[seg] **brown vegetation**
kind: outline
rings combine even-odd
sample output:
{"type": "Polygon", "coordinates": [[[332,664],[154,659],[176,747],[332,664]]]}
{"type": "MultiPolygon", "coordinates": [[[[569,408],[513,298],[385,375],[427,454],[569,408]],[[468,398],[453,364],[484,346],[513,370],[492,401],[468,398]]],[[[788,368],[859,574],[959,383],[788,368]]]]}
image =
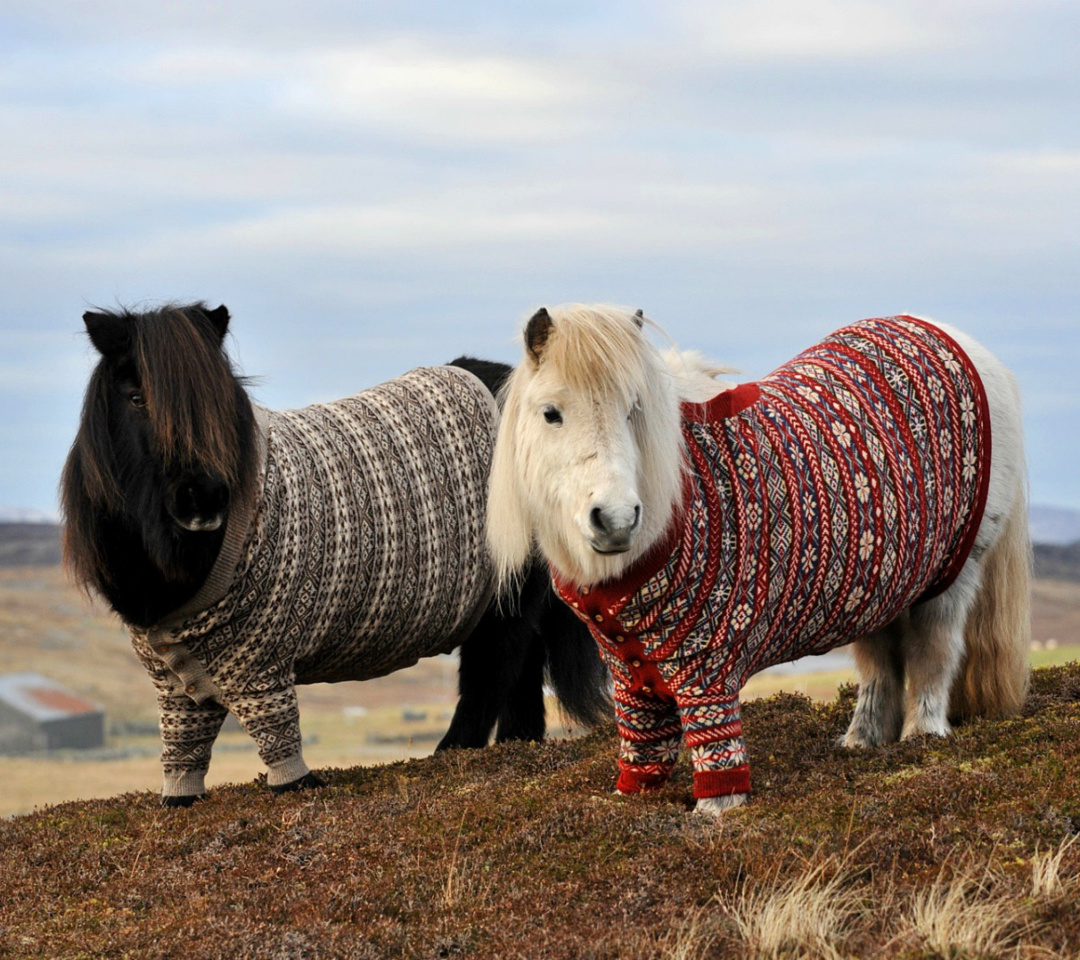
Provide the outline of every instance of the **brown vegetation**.
{"type": "Polygon", "coordinates": [[[191,810],[162,810],[149,792],[63,805],[0,823],[0,955],[13,957],[352,958],[399,957],[555,958],[842,957],[1075,957],[1080,951],[1080,842],[1080,664],[1037,671],[1025,716],[1007,721],[970,723],[946,740],[922,740],[867,753],[848,753],[835,746],[853,706],[850,688],[829,705],[786,694],[745,705],[756,792],[751,804],[716,822],[689,813],[690,774],[685,766],[664,790],[630,799],[612,796],[615,744],[610,731],[579,740],[503,746],[376,767],[323,771],[331,785],[319,791],[274,798],[258,783],[219,788],[191,810]]]}

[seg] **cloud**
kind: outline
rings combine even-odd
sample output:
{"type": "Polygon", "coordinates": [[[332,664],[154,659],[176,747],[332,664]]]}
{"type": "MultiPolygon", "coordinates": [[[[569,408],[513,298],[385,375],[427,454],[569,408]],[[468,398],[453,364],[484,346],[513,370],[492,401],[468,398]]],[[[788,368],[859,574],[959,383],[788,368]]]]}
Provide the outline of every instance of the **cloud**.
{"type": "Polygon", "coordinates": [[[861,0],[816,0],[812,4],[800,0],[729,0],[721,4],[702,2],[681,5],[681,17],[701,47],[714,55],[753,60],[815,60],[862,59],[944,46],[955,38],[938,19],[919,15],[918,7],[911,4],[886,4],[861,0]]]}

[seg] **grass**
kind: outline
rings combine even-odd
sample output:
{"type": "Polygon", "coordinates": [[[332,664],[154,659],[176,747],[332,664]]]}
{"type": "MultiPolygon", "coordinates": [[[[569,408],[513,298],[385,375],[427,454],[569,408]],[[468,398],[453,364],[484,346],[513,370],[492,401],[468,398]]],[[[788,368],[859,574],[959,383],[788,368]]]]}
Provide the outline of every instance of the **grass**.
{"type": "Polygon", "coordinates": [[[1025,714],[1017,719],[967,724],[946,740],[926,739],[855,754],[836,747],[853,705],[850,687],[826,704],[789,693],[747,703],[744,716],[756,787],[752,802],[717,822],[690,813],[690,770],[682,764],[668,787],[642,797],[613,797],[615,738],[611,730],[572,740],[505,745],[378,766],[325,769],[326,789],[274,798],[259,781],[216,787],[208,800],[187,810],[162,810],[149,791],[62,805],[0,822],[0,957],[260,958],[509,958],[594,960],[721,957],[1074,958],[1080,953],[1080,793],[1080,664],[1038,670],[1025,714]]]}

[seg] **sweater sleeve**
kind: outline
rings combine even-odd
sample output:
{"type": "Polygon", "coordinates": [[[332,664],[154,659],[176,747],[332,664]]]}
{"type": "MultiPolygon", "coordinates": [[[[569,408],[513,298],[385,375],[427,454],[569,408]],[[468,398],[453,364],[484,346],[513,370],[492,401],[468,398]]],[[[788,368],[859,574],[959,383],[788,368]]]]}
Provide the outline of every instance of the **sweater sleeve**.
{"type": "Polygon", "coordinates": [[[157,693],[160,732],[162,743],[163,797],[195,797],[205,793],[205,776],[210,762],[212,747],[228,711],[216,699],[205,699],[199,704],[184,692],[178,678],[153,655],[143,637],[133,634],[133,648],[148,673],[157,693]]]}
{"type": "Polygon", "coordinates": [[[740,703],[738,693],[733,691],[718,691],[695,695],[676,692],[678,711],[693,768],[694,796],[700,798],[750,793],[750,770],[742,734],[740,703]]]}
{"type": "Polygon", "coordinates": [[[619,765],[620,773],[616,789],[621,793],[637,793],[662,784],[668,779],[677,759],[680,740],[680,725],[674,702],[655,693],[633,689],[624,676],[614,673],[616,720],[620,736],[619,765]]]}
{"type": "Polygon", "coordinates": [[[254,739],[261,759],[268,769],[267,784],[272,788],[286,785],[306,775],[309,769],[302,757],[298,702],[295,687],[291,685],[286,688],[273,691],[229,696],[229,707],[236,715],[244,729],[254,739]]]}
{"type": "Polygon", "coordinates": [[[214,699],[197,703],[184,693],[176,694],[163,690],[158,690],[159,721],[162,744],[163,797],[190,797],[205,794],[205,776],[210,762],[212,747],[228,711],[214,699]]]}

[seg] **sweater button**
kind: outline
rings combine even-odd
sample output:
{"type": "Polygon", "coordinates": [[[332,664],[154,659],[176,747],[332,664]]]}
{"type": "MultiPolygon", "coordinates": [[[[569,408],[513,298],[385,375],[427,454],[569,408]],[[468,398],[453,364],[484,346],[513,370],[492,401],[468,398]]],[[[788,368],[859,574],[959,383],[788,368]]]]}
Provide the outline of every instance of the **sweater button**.
{"type": "Polygon", "coordinates": [[[631,666],[635,668],[641,668],[642,664],[641,660],[637,659],[633,659],[631,662],[631,666]]]}
{"type": "Polygon", "coordinates": [[[195,693],[197,688],[195,684],[191,683],[186,686],[185,689],[186,693],[190,695],[195,693]]]}
{"type": "Polygon", "coordinates": [[[170,648],[170,644],[166,643],[158,645],[154,648],[156,652],[160,654],[164,654],[168,652],[170,648]]]}
{"type": "Polygon", "coordinates": [[[598,613],[594,615],[594,620],[598,623],[602,623],[604,619],[603,615],[598,613]]]}
{"type": "Polygon", "coordinates": [[[652,694],[653,688],[651,684],[646,683],[642,685],[642,692],[646,694],[652,694]]]}

